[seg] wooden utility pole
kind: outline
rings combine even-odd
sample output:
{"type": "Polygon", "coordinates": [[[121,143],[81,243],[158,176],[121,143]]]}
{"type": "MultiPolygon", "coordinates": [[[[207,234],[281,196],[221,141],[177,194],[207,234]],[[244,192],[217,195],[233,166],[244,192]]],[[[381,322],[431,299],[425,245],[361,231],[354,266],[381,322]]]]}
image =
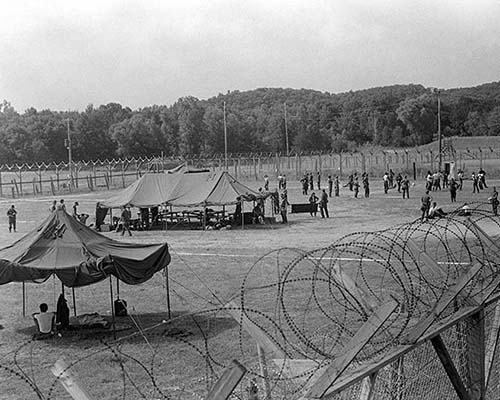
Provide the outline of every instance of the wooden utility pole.
{"type": "Polygon", "coordinates": [[[67,123],[67,134],[66,147],[68,151],[68,162],[69,178],[70,182],[69,183],[71,188],[73,184],[72,162],[72,148],[71,144],[70,125],[70,120],[68,117],[66,121],[67,123]]]}
{"type": "Polygon", "coordinates": [[[223,105],[223,115],[224,135],[224,145],[225,164],[225,169],[226,173],[228,169],[228,163],[227,152],[228,148],[227,139],[227,132],[226,113],[226,103],[224,100],[223,105]]]}

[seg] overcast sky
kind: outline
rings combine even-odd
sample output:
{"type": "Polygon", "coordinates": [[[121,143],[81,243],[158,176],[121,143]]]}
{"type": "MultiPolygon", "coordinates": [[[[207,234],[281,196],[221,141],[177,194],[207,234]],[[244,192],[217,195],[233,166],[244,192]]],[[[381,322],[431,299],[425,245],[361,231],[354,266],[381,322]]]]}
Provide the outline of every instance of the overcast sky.
{"type": "Polygon", "coordinates": [[[471,86],[500,80],[500,0],[360,1],[320,0],[249,0],[241,1],[199,0],[159,1],[61,0],[8,1],[0,0],[0,100],[7,99],[20,112],[32,106],[38,109],[82,110],[90,103],[97,105],[116,102],[134,109],[154,104],[172,104],[180,97],[191,95],[203,99],[231,90],[248,90],[261,87],[309,88],[334,93],[386,85],[415,83],[444,88],[471,86]]]}

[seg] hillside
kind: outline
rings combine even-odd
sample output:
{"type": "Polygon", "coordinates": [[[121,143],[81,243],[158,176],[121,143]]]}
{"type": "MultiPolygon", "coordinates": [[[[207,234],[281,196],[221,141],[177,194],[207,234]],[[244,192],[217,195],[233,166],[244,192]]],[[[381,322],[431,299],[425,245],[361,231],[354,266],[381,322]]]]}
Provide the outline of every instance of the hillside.
{"type": "MultiPolygon", "coordinates": [[[[158,155],[187,156],[218,154],[223,153],[225,148],[224,133],[227,133],[227,150],[231,153],[270,152],[293,153],[317,151],[355,151],[361,147],[372,146],[395,148],[422,146],[432,142],[437,131],[438,95],[422,85],[410,85],[387,86],[335,94],[307,89],[275,88],[260,88],[248,91],[232,91],[203,100],[190,96],[181,98],[172,105],[156,105],[136,110],[114,103],[97,106],[89,105],[84,112],[71,112],[29,109],[22,113],[16,112],[6,100],[0,104],[0,164],[67,160],[67,150],[64,143],[68,135],[68,118],[74,160],[84,160],[158,155]]],[[[444,90],[440,91],[442,137],[480,137],[500,135],[500,82],[493,82],[474,87],[444,90]]]]}
{"type": "MultiPolygon", "coordinates": [[[[467,151],[467,149],[474,150],[483,149],[488,150],[492,149],[496,150],[500,149],[500,136],[485,136],[463,137],[454,136],[449,138],[444,138],[444,141],[451,141],[452,146],[456,150],[460,150],[467,151]]],[[[438,147],[438,141],[433,141],[431,143],[417,147],[417,149],[423,151],[427,151],[430,149],[437,151],[438,147]]]]}

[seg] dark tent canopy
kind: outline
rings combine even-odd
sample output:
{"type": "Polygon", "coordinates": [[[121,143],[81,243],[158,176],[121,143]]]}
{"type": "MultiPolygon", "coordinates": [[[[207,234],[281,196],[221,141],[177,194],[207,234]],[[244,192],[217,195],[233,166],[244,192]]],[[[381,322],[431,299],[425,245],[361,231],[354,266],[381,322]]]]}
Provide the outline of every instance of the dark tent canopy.
{"type": "Polygon", "coordinates": [[[0,250],[0,284],[5,284],[11,282],[44,282],[54,273],[66,287],[79,287],[95,283],[104,279],[111,275],[128,284],[137,284],[145,282],[157,272],[166,267],[171,262],[167,244],[138,244],[119,242],[101,235],[78,221],[63,210],[58,210],[52,214],[38,227],[13,244],[0,250]]]}

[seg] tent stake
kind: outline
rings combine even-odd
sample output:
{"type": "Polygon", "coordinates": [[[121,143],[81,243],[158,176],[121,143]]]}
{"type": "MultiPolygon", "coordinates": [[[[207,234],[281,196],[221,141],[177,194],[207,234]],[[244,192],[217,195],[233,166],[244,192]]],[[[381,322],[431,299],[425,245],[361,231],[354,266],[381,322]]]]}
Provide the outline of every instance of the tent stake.
{"type": "Polygon", "coordinates": [[[73,286],[72,288],[72,292],[73,304],[74,315],[76,318],[77,314],[76,307],[76,303],[75,290],[73,286]]]}
{"type": "Polygon", "coordinates": [[[116,340],[116,336],[115,319],[115,314],[113,300],[113,292],[112,281],[112,277],[110,274],[109,279],[110,294],[111,302],[111,308],[112,318],[113,336],[114,340],[116,340]]]}

